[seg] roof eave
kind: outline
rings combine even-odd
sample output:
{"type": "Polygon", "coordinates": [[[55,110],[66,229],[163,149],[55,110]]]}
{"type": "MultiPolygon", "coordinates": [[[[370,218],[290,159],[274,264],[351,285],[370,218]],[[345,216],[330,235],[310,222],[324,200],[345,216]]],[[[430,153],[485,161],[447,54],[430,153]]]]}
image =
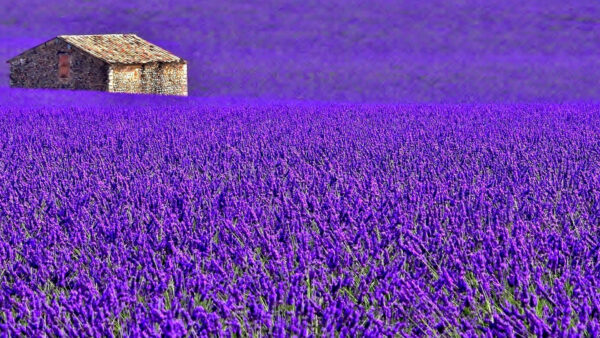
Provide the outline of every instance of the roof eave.
{"type": "MultiPolygon", "coordinates": [[[[96,55],[85,48],[76,45],[66,39],[70,35],[58,35],[46,41],[28,49],[9,59],[5,62],[10,64],[12,61],[20,57],[26,53],[39,47],[53,40],[58,39],[68,44],[82,52],[89,55],[110,65],[116,64],[129,65],[133,65],[153,63],[175,63],[188,64],[187,60],[179,57],[173,53],[159,46],[153,44],[141,38],[135,34],[130,34],[136,36],[136,37],[145,41],[163,50],[173,56],[179,59],[177,60],[159,60],[147,62],[129,62],[131,63],[115,62],[110,60],[100,55],[96,55]]],[[[123,34],[103,34],[106,35],[125,35],[123,34]]]]}
{"type": "Polygon", "coordinates": [[[187,64],[187,60],[183,59],[179,59],[181,60],[158,60],[143,62],[136,61],[132,62],[122,62],[106,61],[108,64],[113,65],[141,65],[155,63],[170,63],[187,64]]]}

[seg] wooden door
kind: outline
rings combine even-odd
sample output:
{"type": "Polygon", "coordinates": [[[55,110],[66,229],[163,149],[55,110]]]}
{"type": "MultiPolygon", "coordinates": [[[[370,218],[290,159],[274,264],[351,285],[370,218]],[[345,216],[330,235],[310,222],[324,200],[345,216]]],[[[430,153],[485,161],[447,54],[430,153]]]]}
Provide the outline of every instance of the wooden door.
{"type": "Polygon", "coordinates": [[[68,79],[70,74],[70,55],[65,53],[63,54],[59,54],[59,78],[62,79],[68,79]]]}

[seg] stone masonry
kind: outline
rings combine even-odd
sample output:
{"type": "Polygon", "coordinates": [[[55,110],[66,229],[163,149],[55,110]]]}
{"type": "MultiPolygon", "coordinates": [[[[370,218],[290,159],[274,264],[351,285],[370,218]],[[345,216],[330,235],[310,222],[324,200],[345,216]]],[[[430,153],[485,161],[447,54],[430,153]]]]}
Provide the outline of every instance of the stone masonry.
{"type": "Polygon", "coordinates": [[[182,95],[187,96],[187,65],[180,63],[148,63],[150,64],[132,65],[110,65],[108,73],[108,79],[109,83],[108,92],[114,92],[145,93],[153,93],[171,95],[182,95]]]}
{"type": "Polygon", "coordinates": [[[29,50],[17,57],[10,60],[10,87],[81,89],[104,91],[108,89],[108,64],[58,39],[53,39],[35,48],[29,50]],[[59,78],[58,71],[59,64],[58,60],[61,53],[70,54],[70,70],[68,78],[59,78]]]}
{"type": "Polygon", "coordinates": [[[132,34],[116,34],[112,35],[76,36],[59,36],[24,52],[9,60],[10,66],[10,86],[29,88],[53,88],[76,89],[131,93],[143,93],[187,96],[187,62],[160,48],[132,34]]]}

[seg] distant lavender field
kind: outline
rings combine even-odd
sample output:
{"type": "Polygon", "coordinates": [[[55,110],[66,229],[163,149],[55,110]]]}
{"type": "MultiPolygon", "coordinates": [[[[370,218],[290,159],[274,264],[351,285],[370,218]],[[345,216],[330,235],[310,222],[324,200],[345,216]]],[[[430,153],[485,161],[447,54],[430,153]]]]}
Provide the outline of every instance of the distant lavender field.
{"type": "MultiPolygon", "coordinates": [[[[0,3],[0,57],[6,59],[57,34],[134,32],[189,60],[191,98],[9,88],[0,86],[0,336],[395,336],[600,336],[600,204],[599,3],[545,1],[536,3],[460,1],[453,5],[440,1],[304,1],[300,2],[186,1],[35,1],[0,3]]],[[[5,64],[0,75],[8,79],[5,64]]]]}
{"type": "MultiPolygon", "coordinates": [[[[134,32],[190,60],[190,94],[197,96],[222,96],[351,101],[422,102],[560,101],[595,100],[600,89],[598,52],[600,48],[600,2],[551,0],[539,1],[372,1],[344,0],[322,1],[262,1],[254,3],[234,0],[164,1],[153,0],[137,1],[28,0],[24,1],[5,1],[0,4],[0,57],[4,59],[59,34],[134,32]]],[[[6,63],[0,67],[1,85],[8,85],[6,63]]]]}

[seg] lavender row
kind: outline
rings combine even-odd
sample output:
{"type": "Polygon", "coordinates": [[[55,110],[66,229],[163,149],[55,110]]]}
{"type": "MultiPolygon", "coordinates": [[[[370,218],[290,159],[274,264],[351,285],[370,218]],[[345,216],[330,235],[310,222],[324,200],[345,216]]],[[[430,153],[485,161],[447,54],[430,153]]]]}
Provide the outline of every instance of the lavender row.
{"type": "Polygon", "coordinates": [[[164,108],[134,107],[83,109],[64,105],[51,108],[4,107],[0,114],[0,334],[48,335],[251,335],[348,336],[465,334],[514,335],[600,334],[600,167],[600,112],[598,105],[409,105],[261,104],[184,107],[175,103],[164,108]]]}

